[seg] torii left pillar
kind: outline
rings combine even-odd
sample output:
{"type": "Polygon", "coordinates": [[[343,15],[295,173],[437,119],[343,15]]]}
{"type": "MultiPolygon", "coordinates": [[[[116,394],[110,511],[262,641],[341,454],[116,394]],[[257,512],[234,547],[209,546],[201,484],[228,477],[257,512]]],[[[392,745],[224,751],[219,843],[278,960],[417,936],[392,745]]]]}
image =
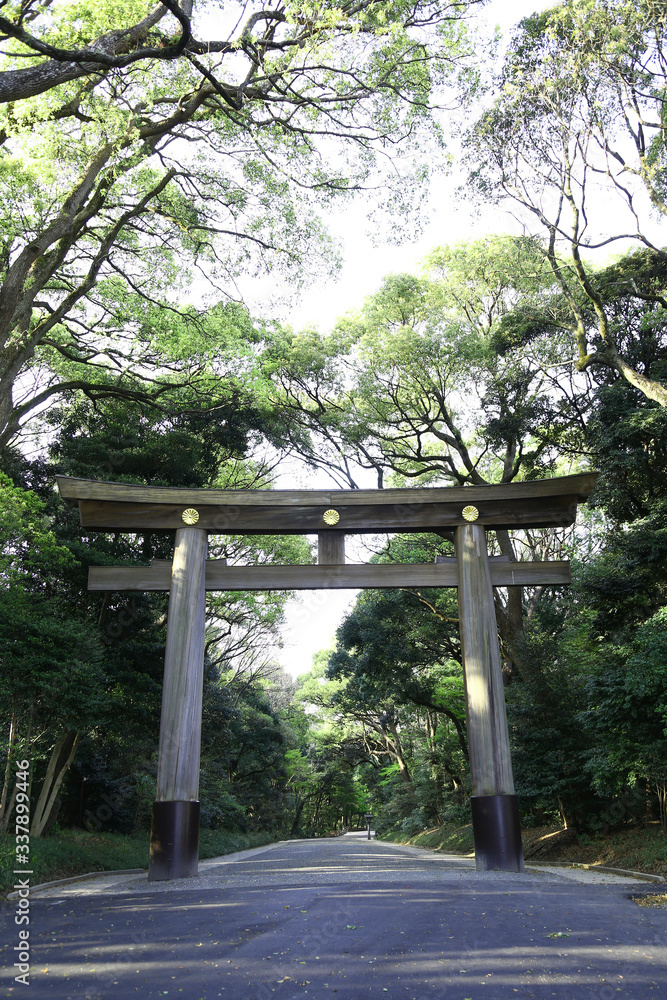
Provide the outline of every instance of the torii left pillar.
{"type": "Polygon", "coordinates": [[[177,529],[170,590],[161,719],[156,800],[153,806],[148,880],[163,880],[193,877],[198,871],[199,813],[199,776],[203,683],[205,607],[205,569],[207,550],[207,532],[194,526],[177,529]]]}

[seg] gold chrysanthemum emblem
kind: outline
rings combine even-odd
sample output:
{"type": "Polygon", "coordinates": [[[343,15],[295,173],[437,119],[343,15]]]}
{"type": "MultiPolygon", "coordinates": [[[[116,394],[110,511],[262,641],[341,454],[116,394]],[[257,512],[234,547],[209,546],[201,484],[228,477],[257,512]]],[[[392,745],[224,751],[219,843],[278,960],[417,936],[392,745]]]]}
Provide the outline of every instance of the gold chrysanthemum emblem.
{"type": "Polygon", "coordinates": [[[324,522],[329,525],[334,525],[338,523],[340,516],[338,512],[334,509],[329,509],[324,512],[323,517],[324,522]]]}
{"type": "Polygon", "coordinates": [[[181,516],[184,523],[188,525],[193,525],[197,523],[199,519],[199,513],[196,509],[192,508],[188,508],[183,511],[181,516]]]}
{"type": "Polygon", "coordinates": [[[479,516],[479,510],[474,506],[470,505],[465,507],[462,511],[462,515],[464,519],[470,522],[476,521],[479,516]]]}

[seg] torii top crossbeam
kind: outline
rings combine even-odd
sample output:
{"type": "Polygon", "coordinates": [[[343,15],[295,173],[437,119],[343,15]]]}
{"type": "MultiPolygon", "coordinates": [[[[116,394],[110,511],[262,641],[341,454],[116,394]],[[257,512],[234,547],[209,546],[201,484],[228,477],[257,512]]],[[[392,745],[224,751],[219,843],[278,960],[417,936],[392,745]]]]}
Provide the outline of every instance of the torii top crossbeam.
{"type": "Polygon", "coordinates": [[[504,485],[374,490],[291,490],[287,491],[199,489],[151,487],[60,477],[56,478],[62,497],[72,505],[78,504],[83,528],[133,532],[173,530],[192,523],[213,534],[307,534],[336,530],[351,534],[397,531],[406,532],[454,529],[472,519],[485,528],[539,528],[571,525],[575,521],[577,504],[588,497],[596,483],[596,472],[504,485]]]}

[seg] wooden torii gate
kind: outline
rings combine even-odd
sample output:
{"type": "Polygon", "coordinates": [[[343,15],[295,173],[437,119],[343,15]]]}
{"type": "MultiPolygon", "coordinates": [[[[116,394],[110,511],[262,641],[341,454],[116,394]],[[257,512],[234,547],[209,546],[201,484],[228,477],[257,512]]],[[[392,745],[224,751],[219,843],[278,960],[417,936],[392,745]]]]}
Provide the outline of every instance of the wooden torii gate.
{"type": "Polygon", "coordinates": [[[492,587],[570,584],[569,562],[508,562],[488,557],[485,529],[564,527],[575,522],[577,504],[589,496],[597,478],[596,472],[545,480],[494,486],[342,491],[284,491],[159,488],[58,477],[59,492],[68,503],[79,506],[81,525],[87,529],[150,533],[175,530],[174,560],[155,561],[148,567],[90,567],[88,590],[170,590],[156,795],[152,817],[149,880],[193,877],[198,871],[199,804],[198,797],[204,648],[205,591],[339,588],[458,587],[458,596],[472,790],[472,817],[477,869],[523,871],[518,804],[514,789],[492,587]],[[454,534],[456,557],[431,564],[379,565],[345,564],[344,534],[425,531],[454,534]],[[207,534],[318,534],[318,565],[227,566],[225,560],[207,560],[207,534]]]}

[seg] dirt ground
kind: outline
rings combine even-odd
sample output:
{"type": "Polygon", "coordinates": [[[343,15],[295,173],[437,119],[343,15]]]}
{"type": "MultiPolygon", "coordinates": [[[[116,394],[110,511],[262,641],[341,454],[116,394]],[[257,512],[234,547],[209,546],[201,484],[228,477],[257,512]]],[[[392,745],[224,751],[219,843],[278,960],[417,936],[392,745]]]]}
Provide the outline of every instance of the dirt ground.
{"type": "MultiPolygon", "coordinates": [[[[606,830],[593,835],[577,834],[573,831],[553,826],[526,828],[522,831],[524,859],[535,864],[548,864],[552,862],[575,862],[593,865],[601,865],[667,877],[667,838],[656,821],[647,825],[625,826],[612,830],[606,830]]],[[[448,826],[428,830],[409,838],[403,838],[399,835],[391,835],[386,838],[396,843],[410,844],[432,850],[473,857],[473,845],[472,826],[468,825],[461,827],[448,826]]]]}
{"type": "Polygon", "coordinates": [[[630,827],[593,836],[578,835],[572,831],[546,827],[532,828],[522,831],[525,860],[537,862],[567,861],[602,865],[667,876],[667,838],[661,832],[659,823],[642,827],[630,827]]]}

